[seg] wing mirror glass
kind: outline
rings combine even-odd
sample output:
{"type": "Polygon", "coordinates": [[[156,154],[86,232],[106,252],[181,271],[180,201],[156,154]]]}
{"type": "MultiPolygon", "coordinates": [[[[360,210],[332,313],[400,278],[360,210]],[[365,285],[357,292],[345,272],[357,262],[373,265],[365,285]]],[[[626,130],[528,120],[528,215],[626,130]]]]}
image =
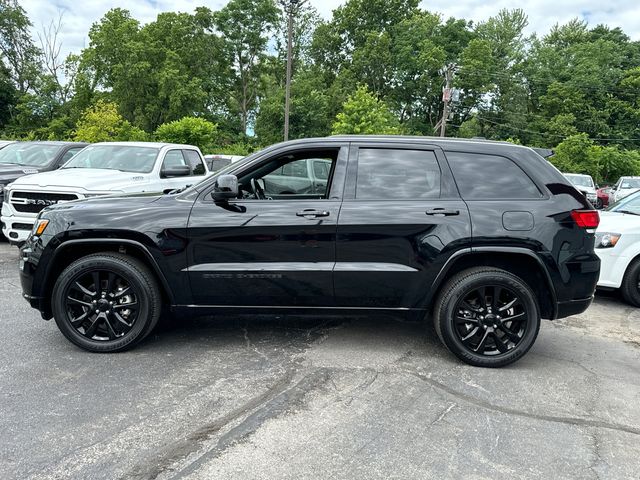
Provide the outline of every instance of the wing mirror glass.
{"type": "Polygon", "coordinates": [[[220,175],[217,179],[212,193],[212,197],[215,201],[219,201],[226,200],[238,197],[238,178],[234,175],[220,175]]]}

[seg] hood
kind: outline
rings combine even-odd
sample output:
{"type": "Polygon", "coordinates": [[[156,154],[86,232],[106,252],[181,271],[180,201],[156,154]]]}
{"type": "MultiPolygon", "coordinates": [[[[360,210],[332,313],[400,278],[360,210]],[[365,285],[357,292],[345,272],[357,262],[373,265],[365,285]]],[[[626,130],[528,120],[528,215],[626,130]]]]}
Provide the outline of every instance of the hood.
{"type": "Polygon", "coordinates": [[[40,172],[43,167],[39,167],[25,166],[13,164],[0,164],[0,182],[7,183],[25,175],[36,174],[40,172]]]}
{"type": "Polygon", "coordinates": [[[597,231],[600,232],[610,232],[623,234],[623,233],[632,231],[636,232],[640,230],[640,216],[638,215],[620,213],[616,212],[604,211],[600,213],[600,222],[597,231]]]}
{"type": "Polygon", "coordinates": [[[68,168],[26,176],[20,178],[13,183],[12,187],[24,187],[38,188],[61,187],[73,188],[75,190],[98,191],[98,192],[111,190],[120,191],[126,187],[130,187],[133,185],[149,183],[146,174],[144,174],[107,169],[73,168],[68,168]]]}

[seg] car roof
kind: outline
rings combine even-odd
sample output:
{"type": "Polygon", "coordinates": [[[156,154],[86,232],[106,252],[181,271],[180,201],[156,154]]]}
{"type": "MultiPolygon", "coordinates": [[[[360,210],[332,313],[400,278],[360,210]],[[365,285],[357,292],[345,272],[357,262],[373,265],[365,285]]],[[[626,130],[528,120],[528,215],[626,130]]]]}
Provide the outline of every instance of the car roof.
{"type": "Polygon", "coordinates": [[[104,146],[102,145],[119,146],[142,147],[155,148],[174,147],[195,149],[196,147],[192,145],[158,142],[100,142],[98,143],[94,143],[93,146],[104,146]]]}
{"type": "Polygon", "coordinates": [[[42,140],[44,141],[36,140],[31,141],[20,141],[15,143],[23,144],[27,144],[50,145],[57,145],[62,146],[71,145],[86,146],[90,143],[82,142],[58,141],[42,140]]]}

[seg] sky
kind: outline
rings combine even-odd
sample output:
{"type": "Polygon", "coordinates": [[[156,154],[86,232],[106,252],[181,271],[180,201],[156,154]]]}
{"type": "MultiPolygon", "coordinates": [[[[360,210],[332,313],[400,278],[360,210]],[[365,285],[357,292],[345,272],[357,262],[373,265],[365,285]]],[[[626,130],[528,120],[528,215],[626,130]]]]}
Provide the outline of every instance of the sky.
{"type": "MultiPolygon", "coordinates": [[[[640,40],[640,0],[614,0],[609,2],[601,0],[530,0],[525,3],[520,1],[496,0],[489,2],[485,0],[431,0],[422,2],[422,8],[442,14],[445,19],[452,16],[478,22],[489,18],[503,8],[523,8],[529,19],[528,33],[537,33],[541,37],[556,23],[564,23],[576,17],[586,21],[593,26],[603,23],[613,27],[620,27],[634,40],[640,40]]],[[[88,44],[87,34],[91,25],[102,17],[110,9],[116,7],[126,8],[131,11],[133,17],[144,23],[153,21],[159,12],[174,11],[192,12],[198,6],[206,6],[214,10],[221,8],[227,0],[135,0],[127,2],[112,0],[19,0],[21,5],[25,8],[34,26],[35,31],[41,30],[54,19],[58,19],[58,12],[64,12],[61,36],[63,55],[72,52],[77,53],[88,44]]],[[[324,18],[330,18],[332,10],[341,4],[342,0],[310,0],[324,18]]]]}

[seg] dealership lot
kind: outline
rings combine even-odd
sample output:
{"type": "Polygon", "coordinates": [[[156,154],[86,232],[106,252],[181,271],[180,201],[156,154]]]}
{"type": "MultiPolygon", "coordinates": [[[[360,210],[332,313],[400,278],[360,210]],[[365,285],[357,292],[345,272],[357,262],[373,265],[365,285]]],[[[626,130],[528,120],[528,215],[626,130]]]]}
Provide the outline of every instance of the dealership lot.
{"type": "Polygon", "coordinates": [[[20,296],[16,249],[0,242],[0,406],[0,478],[140,478],[241,478],[522,478],[637,478],[640,456],[640,310],[628,306],[613,295],[599,295],[594,305],[584,314],[553,323],[545,321],[533,350],[517,364],[500,370],[471,368],[454,359],[435,338],[423,336],[424,326],[391,318],[254,318],[190,319],[162,327],[133,351],[112,356],[84,353],[63,338],[53,322],[43,322],[20,296]]]}

